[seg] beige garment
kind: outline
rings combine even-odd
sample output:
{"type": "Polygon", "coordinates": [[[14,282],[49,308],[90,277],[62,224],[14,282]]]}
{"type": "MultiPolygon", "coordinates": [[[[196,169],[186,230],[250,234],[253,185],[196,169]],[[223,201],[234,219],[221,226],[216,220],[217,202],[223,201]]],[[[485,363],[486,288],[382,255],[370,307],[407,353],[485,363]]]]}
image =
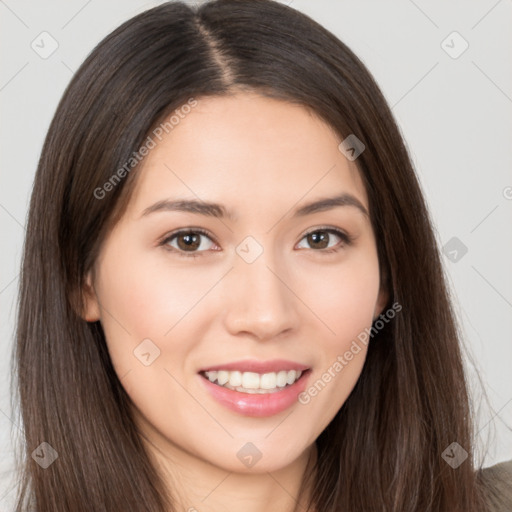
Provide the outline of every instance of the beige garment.
{"type": "Polygon", "coordinates": [[[481,479],[486,483],[486,489],[488,512],[512,512],[512,460],[500,463],[488,468],[484,468],[481,473],[481,479]]]}

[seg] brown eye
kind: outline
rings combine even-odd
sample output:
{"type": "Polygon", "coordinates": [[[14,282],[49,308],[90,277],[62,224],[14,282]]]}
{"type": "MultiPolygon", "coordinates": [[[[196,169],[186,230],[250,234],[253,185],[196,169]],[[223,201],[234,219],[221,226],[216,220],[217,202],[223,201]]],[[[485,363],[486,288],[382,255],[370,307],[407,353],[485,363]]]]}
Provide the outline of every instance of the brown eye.
{"type": "Polygon", "coordinates": [[[173,233],[160,243],[161,245],[172,251],[176,252],[180,255],[187,256],[198,256],[202,253],[212,248],[214,244],[208,233],[204,231],[196,229],[197,230],[184,230],[173,233]]]}
{"type": "Polygon", "coordinates": [[[199,248],[201,241],[201,235],[194,233],[187,233],[183,234],[176,235],[177,244],[180,249],[186,251],[189,249],[193,250],[199,248]]]}
{"type": "Polygon", "coordinates": [[[306,234],[302,240],[306,240],[310,248],[320,250],[324,250],[324,252],[334,252],[337,250],[337,246],[349,245],[351,241],[350,237],[348,235],[337,229],[330,228],[328,229],[318,229],[306,234]],[[336,238],[342,241],[337,243],[336,242],[336,238]]]}
{"type": "Polygon", "coordinates": [[[318,231],[308,234],[307,237],[308,243],[314,248],[320,249],[324,249],[328,247],[328,245],[330,238],[330,234],[324,231],[318,231]]]}

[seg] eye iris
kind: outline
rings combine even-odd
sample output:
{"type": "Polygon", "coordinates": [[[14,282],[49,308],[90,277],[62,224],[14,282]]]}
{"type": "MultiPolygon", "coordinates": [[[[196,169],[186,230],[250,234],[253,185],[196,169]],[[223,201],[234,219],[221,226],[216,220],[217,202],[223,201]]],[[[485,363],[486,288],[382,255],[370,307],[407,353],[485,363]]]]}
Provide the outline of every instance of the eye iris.
{"type": "Polygon", "coordinates": [[[324,231],[316,231],[318,232],[310,233],[308,236],[308,243],[314,245],[320,242],[321,246],[317,245],[316,247],[322,249],[327,247],[328,245],[328,234],[324,231]]]}
{"type": "Polygon", "coordinates": [[[182,234],[177,237],[178,245],[180,248],[185,250],[190,249],[197,249],[200,244],[200,235],[192,233],[185,233],[187,234],[182,234]],[[183,245],[180,241],[185,241],[183,245]]]}

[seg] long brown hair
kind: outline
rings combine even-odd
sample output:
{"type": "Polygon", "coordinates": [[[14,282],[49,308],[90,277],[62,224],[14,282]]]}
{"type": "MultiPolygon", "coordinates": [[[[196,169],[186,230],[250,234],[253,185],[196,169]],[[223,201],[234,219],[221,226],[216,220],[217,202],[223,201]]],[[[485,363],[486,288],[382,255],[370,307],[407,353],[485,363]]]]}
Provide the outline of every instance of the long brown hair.
{"type": "Polygon", "coordinates": [[[24,430],[23,458],[17,512],[36,506],[37,512],[134,511],[168,512],[175,509],[163,480],[141,441],[130,411],[130,400],[112,366],[100,322],[88,323],[78,314],[85,275],[95,261],[101,243],[125,206],[138,166],[117,182],[100,199],[97,192],[139,149],[159,121],[192,98],[230,94],[236,90],[245,90],[305,106],[330,125],[342,139],[354,133],[367,147],[355,161],[366,186],[382,275],[388,288],[390,305],[398,301],[403,310],[371,339],[362,373],[350,396],[317,440],[318,466],[305,477],[312,484],[311,509],[324,512],[345,511],[483,511],[481,486],[473,461],[472,413],[457,328],[428,211],[407,150],[385,99],[368,70],[347,46],[309,17],[279,3],[267,0],[219,0],[194,8],[179,2],[166,3],[132,18],[109,35],[89,55],[65,91],[48,132],[38,166],[30,206],[22,269],[14,363],[17,376],[16,387],[24,430]],[[456,441],[470,456],[455,470],[442,458],[443,451],[456,441]],[[33,455],[44,441],[58,453],[58,459],[44,470],[33,455]]]}

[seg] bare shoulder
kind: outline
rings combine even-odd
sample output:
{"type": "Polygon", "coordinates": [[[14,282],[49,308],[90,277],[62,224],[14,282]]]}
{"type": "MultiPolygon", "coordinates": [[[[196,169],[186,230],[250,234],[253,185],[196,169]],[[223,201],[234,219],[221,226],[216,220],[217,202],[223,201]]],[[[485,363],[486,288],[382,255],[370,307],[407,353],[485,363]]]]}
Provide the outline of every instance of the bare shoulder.
{"type": "Polygon", "coordinates": [[[487,468],[483,468],[479,473],[479,479],[483,482],[485,487],[486,501],[488,505],[488,512],[508,512],[512,511],[512,459],[487,468]]]}

